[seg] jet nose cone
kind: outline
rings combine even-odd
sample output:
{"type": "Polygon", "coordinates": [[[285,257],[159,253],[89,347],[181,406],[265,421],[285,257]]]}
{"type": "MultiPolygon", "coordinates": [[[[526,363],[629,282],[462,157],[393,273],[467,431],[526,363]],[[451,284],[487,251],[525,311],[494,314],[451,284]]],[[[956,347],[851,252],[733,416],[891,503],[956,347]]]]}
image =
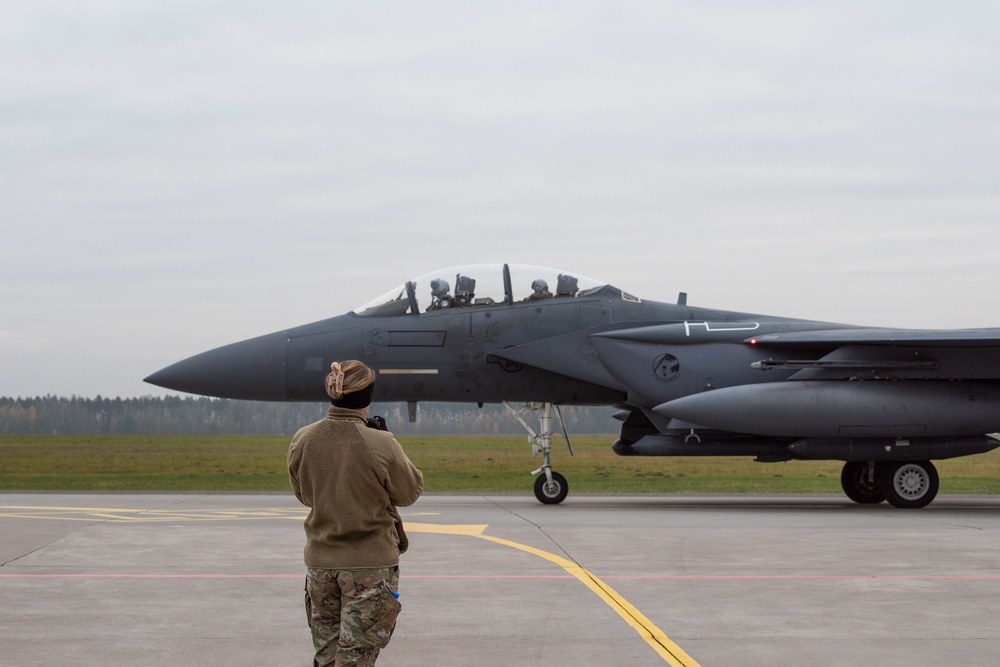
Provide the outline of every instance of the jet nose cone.
{"type": "Polygon", "coordinates": [[[193,356],[162,369],[145,378],[144,381],[162,387],[188,393],[224,398],[269,401],[287,400],[286,362],[287,332],[278,332],[221,347],[193,356]]]}

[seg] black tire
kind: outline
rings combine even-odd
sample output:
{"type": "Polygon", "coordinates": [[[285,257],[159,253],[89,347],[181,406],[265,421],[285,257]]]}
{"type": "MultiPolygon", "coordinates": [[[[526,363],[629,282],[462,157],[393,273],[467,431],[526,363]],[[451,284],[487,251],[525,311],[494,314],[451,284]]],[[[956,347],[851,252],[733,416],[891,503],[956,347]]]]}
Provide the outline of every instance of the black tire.
{"type": "Polygon", "coordinates": [[[548,481],[546,476],[543,471],[536,479],[534,486],[534,492],[537,499],[544,504],[557,504],[562,502],[568,495],[568,485],[565,477],[558,473],[553,471],[551,474],[552,480],[551,485],[548,481]]]}
{"type": "Polygon", "coordinates": [[[885,496],[881,488],[880,480],[882,472],[882,464],[874,462],[846,462],[841,472],[841,485],[848,498],[859,504],[877,504],[885,501],[885,496]],[[874,475],[869,474],[870,466],[874,466],[874,475]]]}
{"type": "Polygon", "coordinates": [[[893,506],[899,508],[922,508],[929,504],[935,497],[938,491],[939,479],[936,469],[930,461],[912,461],[899,463],[882,464],[881,487],[887,501],[893,506]]]}

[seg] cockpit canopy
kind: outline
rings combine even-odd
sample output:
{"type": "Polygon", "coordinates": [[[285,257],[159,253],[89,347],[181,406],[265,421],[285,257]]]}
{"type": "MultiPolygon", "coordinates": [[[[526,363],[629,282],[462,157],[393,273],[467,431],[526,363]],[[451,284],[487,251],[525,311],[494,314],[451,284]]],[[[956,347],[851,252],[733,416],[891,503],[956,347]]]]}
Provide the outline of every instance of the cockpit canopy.
{"type": "Polygon", "coordinates": [[[353,313],[363,316],[387,316],[438,311],[458,307],[483,306],[529,302],[543,302],[548,299],[565,298],[588,294],[607,284],[580,275],[544,267],[510,264],[481,264],[448,268],[424,274],[355,309],[353,313]]]}

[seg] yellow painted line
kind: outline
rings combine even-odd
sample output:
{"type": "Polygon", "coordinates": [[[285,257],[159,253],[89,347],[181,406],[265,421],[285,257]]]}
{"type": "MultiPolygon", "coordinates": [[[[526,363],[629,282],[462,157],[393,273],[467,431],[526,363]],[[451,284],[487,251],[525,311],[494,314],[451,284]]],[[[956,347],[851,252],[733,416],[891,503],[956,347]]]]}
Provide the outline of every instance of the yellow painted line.
{"type": "Polygon", "coordinates": [[[405,522],[404,527],[407,532],[464,535],[483,539],[532,554],[558,565],[585,585],[610,607],[647,642],[665,662],[674,667],[701,667],[698,663],[637,609],[599,578],[569,559],[523,544],[483,534],[488,525],[450,525],[413,523],[405,522]]]}
{"type": "MultiPolygon", "coordinates": [[[[246,520],[280,518],[303,520],[305,515],[301,509],[277,509],[231,510],[151,509],[39,506],[0,506],[0,517],[7,518],[60,520],[67,521],[98,521],[139,523],[144,522],[195,521],[246,520]]],[[[440,516],[438,512],[413,512],[401,516],[440,516]]]]}
{"type": "Polygon", "coordinates": [[[130,513],[141,512],[150,510],[122,508],[103,508],[81,507],[42,506],[18,506],[0,506],[0,510],[35,510],[79,512],[103,512],[130,513]]]}
{"type": "Polygon", "coordinates": [[[433,524],[404,522],[404,528],[407,533],[430,533],[441,534],[462,535],[474,537],[483,537],[482,534],[488,526],[487,524],[465,525],[433,524]]]}
{"type": "Polygon", "coordinates": [[[23,519],[42,519],[66,521],[84,521],[91,522],[100,521],[133,523],[156,522],[250,520],[281,518],[303,519],[304,515],[300,509],[228,510],[183,510],[112,508],[84,508],[25,506],[0,506],[0,517],[23,519]]]}

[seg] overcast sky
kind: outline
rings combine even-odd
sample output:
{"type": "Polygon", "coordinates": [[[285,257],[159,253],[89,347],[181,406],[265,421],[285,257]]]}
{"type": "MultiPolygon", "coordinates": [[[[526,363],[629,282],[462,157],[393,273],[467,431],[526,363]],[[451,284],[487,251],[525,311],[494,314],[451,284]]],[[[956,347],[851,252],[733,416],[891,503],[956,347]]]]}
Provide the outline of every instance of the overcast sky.
{"type": "Polygon", "coordinates": [[[686,290],[693,305],[869,325],[938,328],[1000,326],[1000,39],[1000,5],[984,2],[515,2],[260,2],[212,0],[15,0],[5,3],[0,32],[0,396],[138,396],[167,394],[141,378],[175,361],[216,346],[342,313],[421,273],[465,263],[504,262],[550,266],[601,279],[646,299],[673,301],[686,290]]]}

